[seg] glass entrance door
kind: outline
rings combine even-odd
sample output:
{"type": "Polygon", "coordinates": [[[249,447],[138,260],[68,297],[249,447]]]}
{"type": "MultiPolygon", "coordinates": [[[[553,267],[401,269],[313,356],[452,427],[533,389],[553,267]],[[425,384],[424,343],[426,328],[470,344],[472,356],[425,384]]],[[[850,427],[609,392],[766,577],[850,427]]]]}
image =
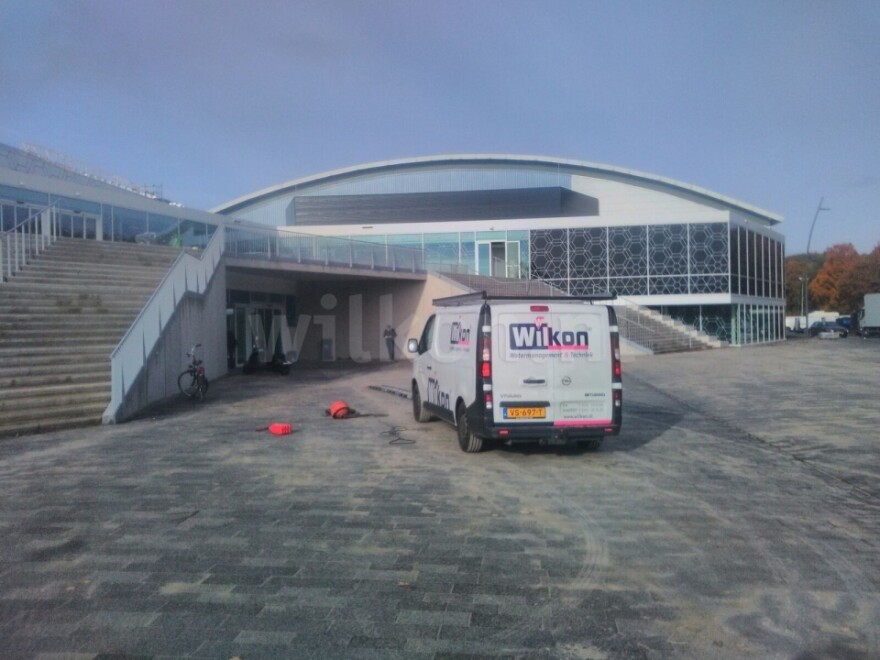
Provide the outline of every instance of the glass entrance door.
{"type": "Polygon", "coordinates": [[[269,305],[236,305],[234,312],[235,352],[235,360],[236,366],[241,366],[247,361],[254,349],[258,351],[260,362],[267,362],[277,353],[285,354],[282,337],[282,324],[286,321],[283,311],[280,307],[269,305]]]}
{"type": "Polygon", "coordinates": [[[477,241],[477,274],[498,277],[517,278],[521,277],[520,268],[520,241],[500,241],[477,241]]]}

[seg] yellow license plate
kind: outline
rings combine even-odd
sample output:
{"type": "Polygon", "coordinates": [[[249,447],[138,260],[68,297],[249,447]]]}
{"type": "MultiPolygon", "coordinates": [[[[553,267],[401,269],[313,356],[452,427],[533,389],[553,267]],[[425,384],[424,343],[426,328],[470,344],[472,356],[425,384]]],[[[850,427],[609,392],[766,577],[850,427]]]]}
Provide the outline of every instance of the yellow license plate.
{"type": "Polygon", "coordinates": [[[503,408],[503,416],[508,419],[519,419],[528,418],[532,419],[539,418],[545,418],[546,414],[545,411],[546,409],[542,407],[525,407],[521,408],[503,408]]]}

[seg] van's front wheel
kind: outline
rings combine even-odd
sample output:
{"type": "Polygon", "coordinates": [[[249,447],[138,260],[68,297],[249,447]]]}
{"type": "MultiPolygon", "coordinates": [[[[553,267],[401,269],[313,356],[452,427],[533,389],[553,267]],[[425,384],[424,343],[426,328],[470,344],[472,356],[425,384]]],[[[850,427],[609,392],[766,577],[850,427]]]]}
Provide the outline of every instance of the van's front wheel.
{"type": "Polygon", "coordinates": [[[432,415],[425,409],[421,399],[419,389],[417,383],[414,381],[412,385],[412,399],[414,419],[418,422],[423,423],[430,421],[432,415]]]}
{"type": "Polygon", "coordinates": [[[475,435],[470,429],[468,424],[466,410],[464,404],[459,404],[457,411],[457,428],[459,445],[462,450],[469,453],[474,453],[482,451],[484,444],[484,439],[475,435]]]}

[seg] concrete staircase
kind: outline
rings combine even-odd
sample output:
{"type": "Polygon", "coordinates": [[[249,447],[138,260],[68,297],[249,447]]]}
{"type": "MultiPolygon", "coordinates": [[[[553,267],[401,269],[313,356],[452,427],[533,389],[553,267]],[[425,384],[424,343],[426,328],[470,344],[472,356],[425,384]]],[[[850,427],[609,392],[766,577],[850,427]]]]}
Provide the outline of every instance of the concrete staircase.
{"type": "MultiPolygon", "coordinates": [[[[635,346],[637,351],[654,354],[719,348],[727,344],[678,321],[619,297],[613,304],[617,314],[621,337],[635,346]]],[[[492,295],[518,296],[568,297],[566,292],[540,279],[522,279],[481,276],[468,273],[445,272],[436,273],[473,291],[483,290],[492,295]]]]}
{"type": "Polygon", "coordinates": [[[726,343],[697,330],[686,324],[654,311],[627,301],[619,300],[614,303],[621,337],[655,354],[686,351],[703,350],[724,347],[726,343]]]}
{"type": "Polygon", "coordinates": [[[567,293],[542,280],[537,279],[505,278],[490,276],[484,276],[467,273],[443,272],[438,274],[463,286],[473,291],[486,291],[489,295],[506,296],[531,296],[554,297],[568,297],[567,293]]]}
{"type": "Polygon", "coordinates": [[[0,437],[99,423],[110,398],[110,353],[125,333],[180,252],[179,248],[71,239],[61,239],[10,280],[0,284],[0,437]]]}

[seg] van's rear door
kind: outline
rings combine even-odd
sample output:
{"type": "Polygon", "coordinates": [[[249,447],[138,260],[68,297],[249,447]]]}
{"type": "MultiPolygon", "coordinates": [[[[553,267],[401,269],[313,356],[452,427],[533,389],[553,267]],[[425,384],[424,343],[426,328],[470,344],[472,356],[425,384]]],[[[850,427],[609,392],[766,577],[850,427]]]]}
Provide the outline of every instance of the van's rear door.
{"type": "Polygon", "coordinates": [[[566,302],[552,301],[503,303],[492,306],[494,423],[506,425],[516,425],[542,422],[556,426],[585,427],[610,425],[613,415],[612,378],[612,362],[608,311],[605,306],[572,301],[566,302]]]}

